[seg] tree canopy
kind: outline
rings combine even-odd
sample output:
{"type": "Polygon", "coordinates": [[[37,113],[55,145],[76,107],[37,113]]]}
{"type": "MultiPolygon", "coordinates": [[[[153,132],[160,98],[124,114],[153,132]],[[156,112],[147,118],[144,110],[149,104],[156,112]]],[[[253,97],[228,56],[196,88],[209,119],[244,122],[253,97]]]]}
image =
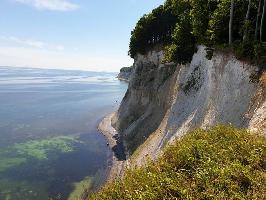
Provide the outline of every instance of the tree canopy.
{"type": "Polygon", "coordinates": [[[266,53],[266,45],[262,42],[266,40],[266,29],[265,16],[266,0],[177,0],[166,0],[164,4],[156,8],[149,13],[143,16],[137,23],[131,35],[129,50],[129,54],[133,59],[138,53],[143,54],[156,45],[161,45],[165,47],[166,61],[173,61],[179,63],[187,63],[191,58],[197,44],[206,44],[207,46],[228,45],[230,37],[237,54],[243,57],[248,57],[252,59],[257,59],[264,58],[261,52],[266,53]]]}

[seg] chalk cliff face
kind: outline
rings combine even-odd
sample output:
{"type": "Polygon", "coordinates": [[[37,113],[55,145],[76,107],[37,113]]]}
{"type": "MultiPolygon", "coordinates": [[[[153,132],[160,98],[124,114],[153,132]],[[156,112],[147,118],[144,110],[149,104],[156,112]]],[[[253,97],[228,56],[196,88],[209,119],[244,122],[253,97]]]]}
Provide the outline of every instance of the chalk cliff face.
{"type": "Polygon", "coordinates": [[[124,81],[129,82],[132,74],[133,68],[134,67],[125,67],[121,69],[120,72],[117,77],[118,79],[124,81]]]}
{"type": "Polygon", "coordinates": [[[238,127],[248,128],[253,131],[258,131],[263,134],[266,134],[266,103],[265,86],[258,81],[259,68],[239,61],[234,56],[216,52],[213,54],[212,58],[208,58],[205,46],[199,46],[198,50],[194,55],[191,63],[186,65],[162,64],[163,52],[152,51],[145,55],[136,55],[135,62],[133,68],[133,72],[128,90],[115,117],[113,119],[113,124],[124,138],[126,146],[131,153],[141,146],[138,150],[135,156],[136,161],[141,163],[142,158],[148,155],[154,157],[166,143],[170,143],[190,130],[199,127],[206,128],[218,124],[231,124],[238,127]]]}
{"type": "Polygon", "coordinates": [[[147,56],[138,55],[135,61],[131,78],[128,89],[117,114],[114,125],[119,132],[123,135],[129,150],[134,151],[150,134],[150,133],[156,130],[170,105],[171,100],[170,100],[174,83],[171,75],[175,72],[175,65],[166,65],[160,64],[163,56],[162,50],[161,52],[152,51],[147,56]]]}

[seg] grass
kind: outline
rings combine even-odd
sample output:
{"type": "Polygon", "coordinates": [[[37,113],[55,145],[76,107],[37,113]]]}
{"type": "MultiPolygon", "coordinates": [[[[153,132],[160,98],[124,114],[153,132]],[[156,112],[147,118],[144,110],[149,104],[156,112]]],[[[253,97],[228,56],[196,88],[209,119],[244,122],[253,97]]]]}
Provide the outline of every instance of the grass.
{"type": "Polygon", "coordinates": [[[266,199],[266,137],[253,134],[246,130],[219,125],[209,130],[196,130],[186,135],[173,145],[168,147],[160,158],[154,162],[150,161],[145,167],[128,170],[125,176],[122,180],[117,180],[104,186],[98,193],[90,195],[89,199],[100,200],[114,200],[141,199],[145,200],[166,199],[235,199],[266,199]]]}
{"type": "Polygon", "coordinates": [[[72,191],[69,197],[68,200],[77,200],[82,199],[83,193],[85,191],[92,186],[93,177],[86,177],[85,179],[80,182],[75,183],[73,184],[74,188],[73,193],[72,191]]]}

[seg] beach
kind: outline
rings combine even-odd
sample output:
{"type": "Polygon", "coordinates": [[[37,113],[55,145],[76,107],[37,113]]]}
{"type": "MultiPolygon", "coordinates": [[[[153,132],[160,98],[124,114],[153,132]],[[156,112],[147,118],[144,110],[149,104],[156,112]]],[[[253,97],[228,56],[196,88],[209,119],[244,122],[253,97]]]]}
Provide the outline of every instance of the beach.
{"type": "Polygon", "coordinates": [[[125,170],[128,165],[128,162],[126,158],[127,157],[123,143],[120,139],[118,135],[118,133],[112,125],[111,122],[112,119],[115,114],[115,112],[114,112],[103,118],[98,127],[98,130],[105,136],[107,141],[107,145],[109,146],[112,151],[112,155],[110,168],[107,180],[110,181],[122,176],[125,170]]]}

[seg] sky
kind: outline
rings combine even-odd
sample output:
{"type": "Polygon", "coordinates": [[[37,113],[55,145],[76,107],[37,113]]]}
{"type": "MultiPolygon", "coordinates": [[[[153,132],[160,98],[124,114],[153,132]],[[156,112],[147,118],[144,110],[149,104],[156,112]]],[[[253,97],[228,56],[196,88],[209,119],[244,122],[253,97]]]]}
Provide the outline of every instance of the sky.
{"type": "Polygon", "coordinates": [[[0,66],[31,67],[43,68],[72,69],[76,69],[94,71],[118,71],[122,67],[128,66],[132,65],[133,61],[127,54],[130,37],[130,34],[139,18],[159,5],[163,4],[164,0],[0,0],[0,66]]]}

